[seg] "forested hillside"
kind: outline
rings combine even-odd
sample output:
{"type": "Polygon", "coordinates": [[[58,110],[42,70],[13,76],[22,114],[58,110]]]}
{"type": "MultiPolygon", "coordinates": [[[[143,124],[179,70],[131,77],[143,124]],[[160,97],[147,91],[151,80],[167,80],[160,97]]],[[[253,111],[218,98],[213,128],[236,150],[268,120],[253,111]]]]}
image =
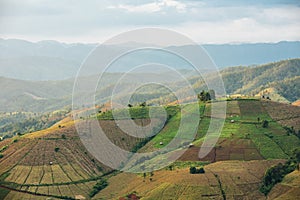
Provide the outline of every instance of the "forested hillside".
{"type": "Polygon", "coordinates": [[[265,89],[271,87],[277,90],[278,93],[291,102],[295,101],[300,98],[300,59],[293,59],[272,63],[271,63],[254,67],[234,67],[225,69],[221,72],[227,94],[234,94],[236,93],[252,95],[256,94],[265,89]]]}
{"type": "MultiPolygon", "coordinates": [[[[248,67],[242,66],[226,68],[220,72],[224,82],[225,89],[227,94],[234,94],[255,95],[267,89],[272,88],[272,92],[281,97],[273,100],[284,99],[285,101],[293,102],[300,99],[300,59],[290,59],[263,65],[248,67]]],[[[3,86],[0,95],[0,111],[4,111],[8,112],[18,110],[37,112],[52,111],[57,110],[65,106],[71,105],[72,93],[74,79],[69,79],[61,81],[25,81],[0,77],[0,85],[3,86]]],[[[167,104],[176,100],[175,96],[168,91],[163,87],[158,87],[154,85],[149,85],[144,88],[139,89],[136,94],[131,97],[132,103],[145,102],[159,104],[167,104]]],[[[107,98],[98,99],[97,103],[101,104],[107,102],[111,93],[122,73],[107,73],[104,78],[102,87],[99,87],[96,92],[96,96],[107,96],[107,98]]],[[[179,71],[186,77],[197,93],[207,88],[204,81],[199,75],[192,71],[179,71]]],[[[171,83],[180,93],[185,94],[186,88],[182,87],[182,83],[177,80],[169,74],[154,72],[150,74],[144,74],[144,76],[148,76],[162,77],[167,76],[172,81],[171,83]]],[[[123,89],[119,95],[128,95],[129,86],[133,79],[138,82],[143,75],[139,74],[130,74],[128,80],[122,86],[123,89]]],[[[81,77],[79,81],[85,81],[87,84],[92,83],[93,80],[98,79],[98,75],[81,77]]],[[[207,80],[213,82],[216,78],[215,74],[209,74],[207,80]]]]}

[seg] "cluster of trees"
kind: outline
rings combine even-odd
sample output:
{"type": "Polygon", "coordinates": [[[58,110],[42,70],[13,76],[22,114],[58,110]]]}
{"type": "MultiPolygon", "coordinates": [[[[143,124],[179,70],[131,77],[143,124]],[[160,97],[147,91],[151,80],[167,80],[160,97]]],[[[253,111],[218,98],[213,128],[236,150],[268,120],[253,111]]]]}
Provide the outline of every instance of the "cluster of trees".
{"type": "Polygon", "coordinates": [[[296,131],[293,126],[291,127],[284,126],[283,128],[287,131],[287,135],[288,135],[292,134],[296,136],[300,139],[300,130],[296,131]]]}
{"type": "Polygon", "coordinates": [[[48,113],[40,116],[36,114],[35,115],[22,113],[21,112],[19,113],[14,114],[3,116],[5,115],[1,115],[0,122],[0,136],[4,138],[2,139],[9,138],[10,138],[16,135],[19,135],[45,129],[53,125],[57,122],[63,118],[65,113],[60,113],[52,114],[48,113]]]}
{"type": "Polygon", "coordinates": [[[268,169],[264,176],[262,184],[260,188],[260,191],[266,195],[270,192],[274,185],[282,181],[284,177],[284,176],[293,171],[297,168],[299,171],[300,153],[300,149],[296,149],[294,152],[294,155],[285,163],[284,164],[280,163],[268,169]]]}
{"type": "Polygon", "coordinates": [[[92,198],[93,197],[100,191],[104,189],[104,188],[108,186],[108,182],[104,179],[100,179],[93,187],[94,188],[90,191],[89,196],[90,197],[92,198]]]}
{"type": "Polygon", "coordinates": [[[190,167],[190,174],[201,174],[205,173],[205,171],[203,167],[198,168],[194,167],[190,167]]]}
{"type": "Polygon", "coordinates": [[[199,100],[204,102],[212,100],[215,100],[215,92],[214,90],[210,90],[206,92],[207,91],[202,90],[200,93],[199,95],[198,93],[198,98],[199,100]]]}

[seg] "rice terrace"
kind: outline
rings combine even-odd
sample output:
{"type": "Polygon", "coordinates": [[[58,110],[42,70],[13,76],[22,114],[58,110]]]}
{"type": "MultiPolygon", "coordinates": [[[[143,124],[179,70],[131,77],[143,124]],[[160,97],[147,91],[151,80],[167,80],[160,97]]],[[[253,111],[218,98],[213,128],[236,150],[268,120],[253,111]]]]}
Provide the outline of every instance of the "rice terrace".
{"type": "MultiPolygon", "coordinates": [[[[76,133],[73,121],[68,116],[60,122],[47,129],[11,138],[1,142],[1,194],[7,199],[43,199],[47,197],[55,199],[74,199],[79,195],[86,198],[109,199],[127,198],[126,195],[133,193],[140,198],[151,199],[164,199],[164,195],[169,198],[173,196],[179,199],[193,199],[197,197],[205,199],[212,198],[222,198],[225,194],[227,199],[236,198],[265,198],[259,190],[265,171],[269,168],[279,163],[283,163],[293,155],[294,147],[300,146],[300,141],[298,136],[289,132],[279,123],[284,119],[285,125],[292,125],[295,120],[295,113],[300,113],[300,107],[284,105],[289,109],[281,109],[282,104],[258,99],[242,99],[234,100],[228,99],[227,104],[227,115],[225,124],[220,137],[215,147],[205,158],[199,159],[198,152],[203,140],[203,130],[207,129],[209,118],[209,111],[211,104],[219,102],[200,103],[201,117],[197,136],[194,141],[192,146],[172,165],[164,169],[146,175],[140,174],[121,173],[111,169],[100,163],[91,155],[85,149],[76,133]],[[205,174],[190,174],[189,169],[193,166],[204,166],[205,174]],[[92,196],[95,186],[102,180],[107,181],[107,186],[92,196]],[[257,118],[270,121],[267,128],[262,127],[262,122],[258,122],[257,118]],[[282,119],[278,114],[276,119],[271,118],[270,113],[280,112],[282,119]]],[[[98,120],[108,132],[110,140],[125,149],[132,149],[142,142],[142,139],[135,139],[123,133],[109,117],[110,111],[105,112],[88,120],[98,120]]],[[[173,137],[172,129],[180,119],[178,106],[167,106],[171,117],[159,133],[137,151],[144,151],[162,147],[161,140],[165,143],[173,137]]],[[[271,190],[268,196],[277,197],[294,194],[299,185],[288,183],[283,193],[271,190]]],[[[136,113],[144,113],[145,107],[131,107],[134,111],[132,116],[137,123],[147,124],[147,115],[136,113]]],[[[300,178],[298,170],[293,173],[293,182],[300,178]]],[[[196,103],[185,105],[197,109],[196,103]]]]}
{"type": "Polygon", "coordinates": [[[103,1],[0,0],[0,200],[229,200],[300,200],[300,0],[270,0],[250,1],[218,0],[125,0],[103,1]]]}

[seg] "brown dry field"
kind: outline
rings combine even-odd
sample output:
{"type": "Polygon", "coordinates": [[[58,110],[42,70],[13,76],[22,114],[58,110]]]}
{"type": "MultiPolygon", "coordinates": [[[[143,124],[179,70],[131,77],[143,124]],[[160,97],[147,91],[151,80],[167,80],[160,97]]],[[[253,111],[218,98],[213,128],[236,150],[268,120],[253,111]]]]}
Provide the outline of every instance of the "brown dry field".
{"type": "Polygon", "coordinates": [[[179,159],[179,160],[184,161],[208,161],[212,162],[228,160],[262,160],[263,158],[251,140],[247,139],[234,139],[220,138],[216,146],[216,148],[214,148],[210,151],[208,155],[203,158],[199,159],[198,155],[200,148],[201,147],[195,147],[195,146],[188,149],[186,151],[179,159]]]}
{"type": "Polygon", "coordinates": [[[220,180],[227,199],[265,199],[264,195],[258,191],[259,185],[267,168],[282,161],[282,160],[265,160],[261,161],[222,161],[204,166],[205,174],[189,174],[189,168],[180,169],[155,171],[151,182],[149,173],[145,179],[140,175],[125,173],[121,173],[109,179],[109,186],[96,195],[94,199],[117,199],[135,191],[142,199],[158,199],[162,200],[167,199],[222,199],[220,188],[218,181],[215,175],[217,175],[220,180]]]}
{"type": "Polygon", "coordinates": [[[262,105],[263,105],[265,109],[272,118],[280,124],[284,126],[289,126],[289,127],[293,126],[295,129],[296,130],[300,130],[300,107],[298,106],[293,106],[289,104],[283,103],[274,102],[270,101],[262,101],[262,105]]]}

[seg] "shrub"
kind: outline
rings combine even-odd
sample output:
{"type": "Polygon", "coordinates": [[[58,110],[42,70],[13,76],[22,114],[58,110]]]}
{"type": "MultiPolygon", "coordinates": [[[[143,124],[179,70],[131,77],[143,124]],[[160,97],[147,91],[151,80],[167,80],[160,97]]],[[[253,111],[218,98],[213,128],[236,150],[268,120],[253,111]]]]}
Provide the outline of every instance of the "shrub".
{"type": "Polygon", "coordinates": [[[0,159],[4,157],[3,154],[0,153],[0,159]]]}
{"type": "Polygon", "coordinates": [[[108,184],[106,180],[104,179],[99,179],[101,180],[97,182],[96,185],[95,184],[92,190],[89,194],[89,197],[94,197],[97,193],[103,189],[108,186],[108,184]]]}
{"type": "Polygon", "coordinates": [[[197,167],[190,167],[190,174],[196,174],[197,169],[195,168],[197,167]]]}
{"type": "Polygon", "coordinates": [[[54,151],[55,149],[55,152],[57,152],[61,149],[59,147],[55,147],[54,151]]]}
{"type": "Polygon", "coordinates": [[[195,167],[190,167],[190,174],[201,174],[205,173],[205,171],[203,167],[201,167],[198,169],[195,167]]]}
{"type": "Polygon", "coordinates": [[[261,186],[259,190],[264,194],[267,195],[271,190],[274,185],[280,182],[281,182],[285,175],[295,170],[296,169],[296,165],[295,160],[291,160],[290,158],[285,164],[279,163],[279,164],[272,167],[267,170],[263,179],[262,185],[261,186]]]}
{"type": "Polygon", "coordinates": [[[3,146],[0,150],[0,152],[1,152],[5,151],[8,147],[8,145],[3,146]]]}
{"type": "Polygon", "coordinates": [[[199,167],[201,168],[197,169],[197,173],[205,173],[205,171],[203,167],[199,167]]]}
{"type": "Polygon", "coordinates": [[[270,123],[266,120],[264,120],[262,124],[263,129],[264,128],[268,128],[269,124],[270,123]]]}

